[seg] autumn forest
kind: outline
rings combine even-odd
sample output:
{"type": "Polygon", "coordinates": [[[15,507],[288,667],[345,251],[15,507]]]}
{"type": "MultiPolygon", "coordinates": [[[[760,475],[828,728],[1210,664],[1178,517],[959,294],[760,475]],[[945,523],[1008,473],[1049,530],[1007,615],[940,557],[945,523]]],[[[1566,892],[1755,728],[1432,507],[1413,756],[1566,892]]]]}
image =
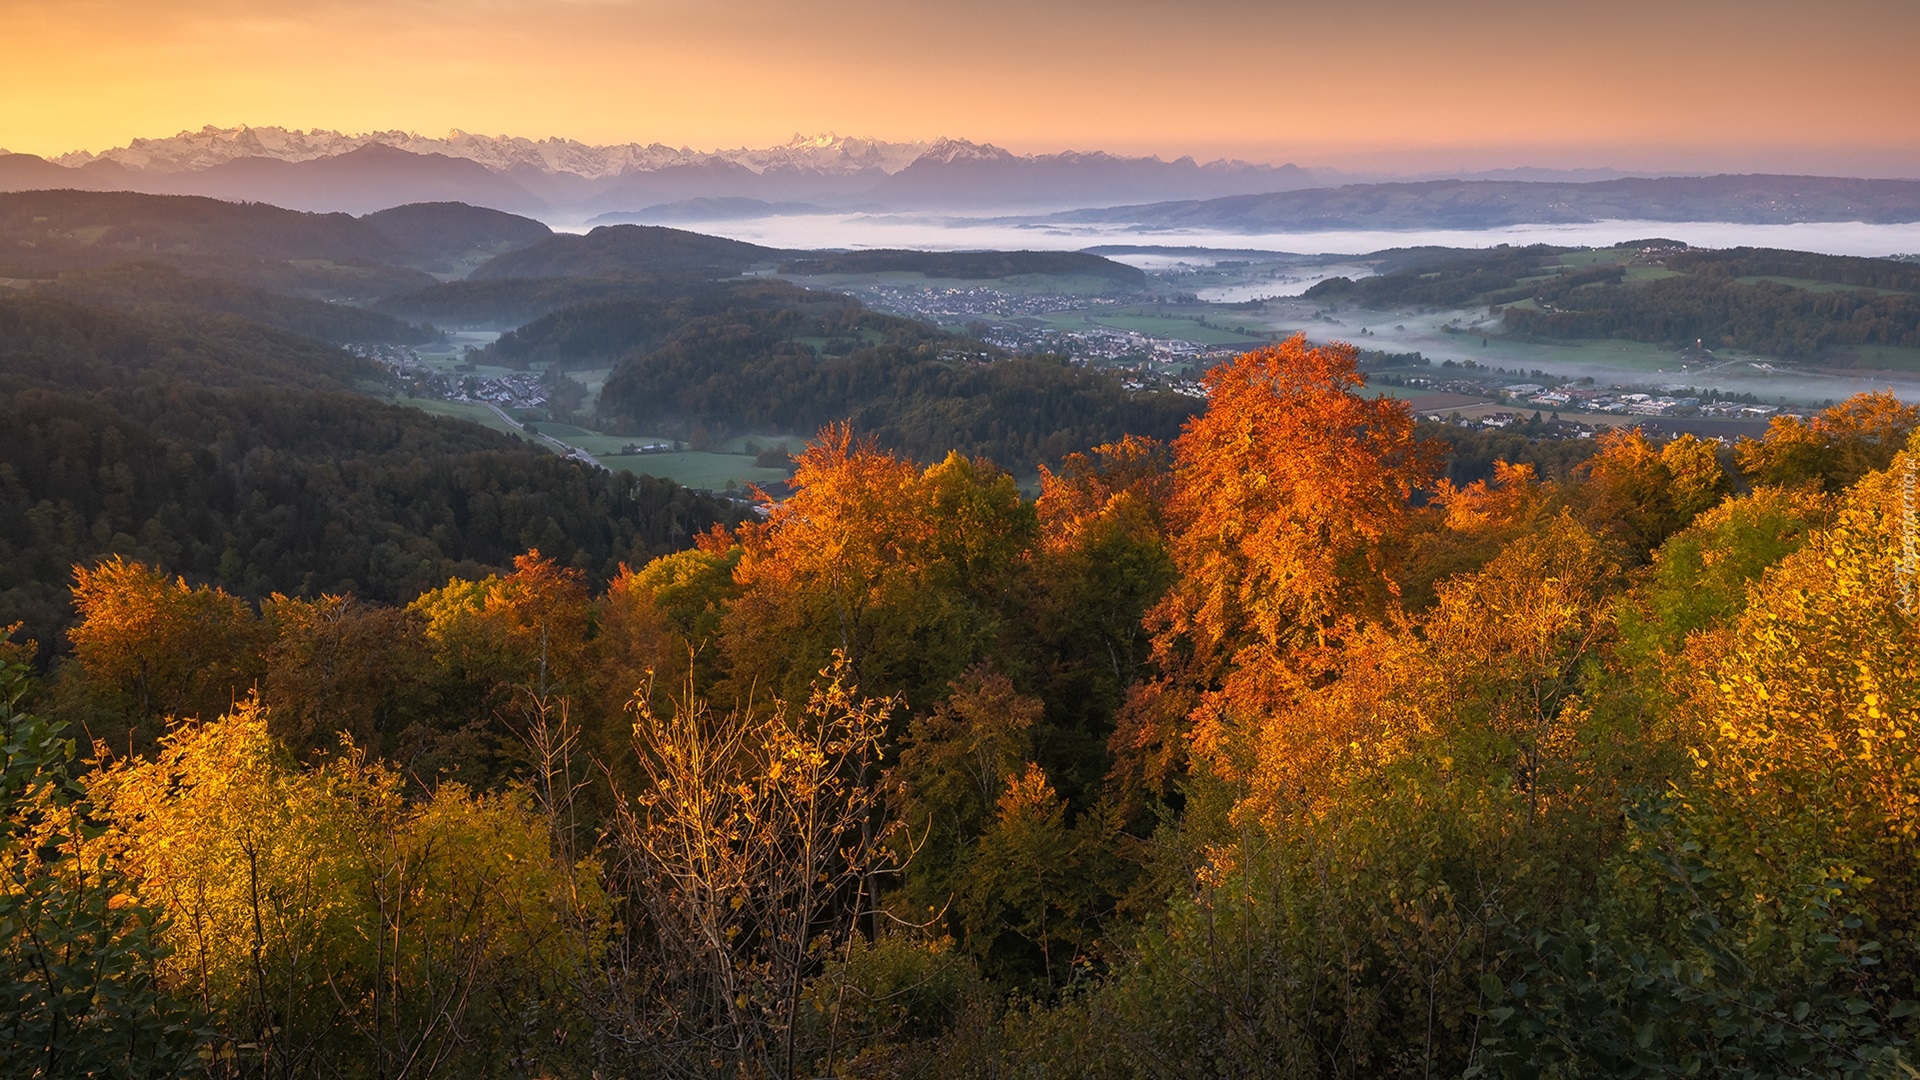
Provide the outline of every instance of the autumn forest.
{"type": "Polygon", "coordinates": [[[1206,406],[1166,443],[1134,435],[1043,467],[1036,499],[984,456],[917,462],[845,425],[827,427],[798,460],[790,497],[747,517],[683,503],[683,538],[625,538],[582,560],[561,532],[496,572],[449,547],[372,594],[247,588],[160,558],[75,558],[60,641],[4,641],[0,919],[10,1076],[791,1077],[1911,1076],[1920,1021],[1920,525],[1920,409],[1871,393],[1734,443],[1611,430],[1577,460],[1529,458],[1522,438],[1477,480],[1394,399],[1367,396],[1355,348],[1294,339],[1212,368],[1206,406]]]}

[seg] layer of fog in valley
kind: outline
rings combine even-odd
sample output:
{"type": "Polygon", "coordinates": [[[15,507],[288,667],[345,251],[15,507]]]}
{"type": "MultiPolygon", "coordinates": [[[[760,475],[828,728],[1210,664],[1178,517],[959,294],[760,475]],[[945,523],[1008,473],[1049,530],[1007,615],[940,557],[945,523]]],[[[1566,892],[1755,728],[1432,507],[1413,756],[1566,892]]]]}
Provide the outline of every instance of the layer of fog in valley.
{"type": "MultiPolygon", "coordinates": [[[[1474,248],[1500,245],[1609,246],[1635,239],[1661,237],[1709,248],[1752,246],[1866,257],[1920,252],[1920,223],[1817,222],[1782,225],[1624,220],[1565,225],[1519,225],[1493,229],[1345,230],[1280,233],[1254,233],[1205,230],[1159,230],[1121,224],[1067,224],[1013,219],[891,214],[805,214],[674,222],[679,228],[787,249],[907,248],[929,250],[1074,250],[1103,245],[1182,247],[1280,252],[1357,254],[1402,247],[1435,246],[1474,248]]],[[[550,222],[557,230],[583,232],[591,228],[583,221],[550,222]]],[[[1115,255],[1120,261],[1137,262],[1132,256],[1115,255]]]]}

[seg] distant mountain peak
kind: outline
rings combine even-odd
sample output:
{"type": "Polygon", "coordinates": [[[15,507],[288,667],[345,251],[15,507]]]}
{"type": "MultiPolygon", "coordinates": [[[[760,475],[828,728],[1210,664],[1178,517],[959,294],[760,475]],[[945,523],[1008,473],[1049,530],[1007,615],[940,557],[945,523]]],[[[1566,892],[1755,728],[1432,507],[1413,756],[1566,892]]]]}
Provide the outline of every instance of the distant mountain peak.
{"type": "Polygon", "coordinates": [[[937,139],[915,160],[915,164],[925,162],[949,165],[961,162],[1008,162],[1019,160],[1019,156],[989,143],[975,143],[968,140],[943,137],[937,139]]]}
{"type": "Polygon", "coordinates": [[[135,138],[126,145],[97,152],[77,151],[52,159],[69,169],[105,161],[141,171],[166,172],[198,171],[242,158],[259,157],[295,162],[338,156],[374,143],[416,154],[466,158],[499,172],[528,168],[547,176],[568,176],[597,180],[682,166],[730,163],[758,172],[779,167],[848,174],[876,168],[889,174],[907,166],[927,148],[925,142],[897,143],[871,138],[841,136],[831,132],[796,136],[783,146],[705,152],[653,143],[590,144],[571,139],[481,135],[455,127],[439,138],[398,130],[346,134],[331,130],[241,126],[226,128],[207,125],[197,131],[184,130],[167,138],[135,138]]]}
{"type": "Polygon", "coordinates": [[[636,207],[663,207],[695,200],[753,199],[770,205],[927,207],[937,205],[1063,209],[1273,191],[1310,182],[1302,170],[1219,160],[1196,166],[1191,157],[1128,156],[1099,149],[1019,154],[994,144],[953,137],[903,142],[831,131],[797,132],[781,145],[698,150],[655,142],[598,145],[567,138],[478,134],[453,126],[437,137],[399,129],[350,134],[325,129],[208,125],[162,138],[138,138],[121,147],[62,155],[49,167],[14,159],[0,185],[71,186],[208,194],[226,198],[281,199],[300,207],[379,208],[381,185],[402,174],[411,178],[404,197],[413,201],[458,199],[517,212],[544,209],[562,219],[568,214],[633,213],[636,207]],[[351,195],[346,182],[357,171],[363,173],[351,195]]]}

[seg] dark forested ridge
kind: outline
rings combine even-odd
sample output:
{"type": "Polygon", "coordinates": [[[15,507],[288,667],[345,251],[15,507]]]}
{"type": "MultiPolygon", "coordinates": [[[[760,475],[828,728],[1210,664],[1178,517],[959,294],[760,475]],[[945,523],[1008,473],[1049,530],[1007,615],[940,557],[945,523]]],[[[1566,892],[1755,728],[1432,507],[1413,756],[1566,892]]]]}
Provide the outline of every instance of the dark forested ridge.
{"type": "Polygon", "coordinates": [[[1850,346],[1920,346],[1920,274],[1908,263],[1767,249],[1687,250],[1685,245],[1663,240],[1639,242],[1600,252],[1544,246],[1450,253],[1432,258],[1395,252],[1376,276],[1354,280],[1335,278],[1315,284],[1305,295],[1383,310],[1399,305],[1502,308],[1505,332],[1553,339],[1614,338],[1679,345],[1731,346],[1789,359],[1834,360],[1830,353],[1850,346]]]}
{"type": "Polygon", "coordinates": [[[464,280],[436,284],[384,298],[371,305],[374,309],[408,320],[429,322],[438,326],[508,331],[566,306],[601,301],[652,298],[691,287],[687,279],[678,275],[632,275],[609,279],[575,278],[464,280]]]}
{"type": "Polygon", "coordinates": [[[1514,287],[1522,278],[1546,276],[1568,249],[1534,245],[1516,249],[1504,246],[1483,251],[1390,252],[1375,275],[1354,280],[1336,276],[1314,284],[1301,295],[1308,299],[1344,299],[1378,311],[1402,304],[1441,307],[1456,307],[1471,304],[1493,292],[1514,287]]]}
{"type": "Polygon", "coordinates": [[[359,396],[352,386],[378,373],[368,364],[309,340],[234,318],[132,317],[44,297],[0,295],[0,625],[26,619],[30,633],[52,646],[66,620],[69,569],[110,552],[154,561],[250,595],[344,591],[396,601],[455,574],[503,565],[531,545],[551,551],[598,577],[690,543],[693,536],[734,511],[663,481],[592,470],[482,428],[359,396]]]}
{"type": "Polygon", "coordinates": [[[700,274],[719,277],[732,276],[756,264],[770,263],[787,253],[753,244],[658,226],[615,225],[597,227],[583,235],[556,235],[524,249],[496,257],[476,269],[469,277],[476,281],[518,278],[614,277],[632,274],[700,274]]]}
{"type": "Polygon", "coordinates": [[[127,261],[163,262],[195,275],[220,277],[275,291],[326,299],[375,297],[419,289],[435,282],[423,269],[444,270],[459,263],[506,252],[550,234],[543,224],[512,215],[456,204],[421,204],[398,207],[359,219],[343,213],[304,213],[260,203],[240,203],[196,196],[57,190],[0,193],[0,276],[46,278],[63,271],[97,268],[127,261]]]}
{"type": "Polygon", "coordinates": [[[132,313],[163,317],[180,313],[230,315],[333,344],[373,342],[413,345],[437,339],[438,333],[429,328],[410,325],[383,313],[359,307],[285,295],[221,278],[193,276],[160,262],[120,263],[90,271],[71,271],[35,286],[37,291],[76,302],[132,313]]]}
{"type": "Polygon", "coordinates": [[[446,256],[499,244],[526,247],[553,236],[553,230],[532,218],[457,202],[414,203],[376,211],[359,219],[405,250],[423,255],[446,256]]]}
{"type": "Polygon", "coordinates": [[[1676,250],[1665,257],[1666,266],[1685,272],[1695,272],[1714,267],[1733,277],[1755,276],[1776,276],[1843,285],[1854,288],[1920,293],[1920,264],[1900,260],[1829,255],[1789,250],[1737,247],[1717,250],[1676,250]]]}
{"type": "MultiPolygon", "coordinates": [[[[493,292],[484,302],[512,306],[531,303],[534,296],[569,297],[600,292],[603,296],[576,302],[542,314],[503,334],[484,351],[498,363],[525,366],[557,363],[567,368],[603,366],[635,350],[655,349],[687,321],[735,310],[773,311],[845,308],[853,302],[834,294],[811,293],[781,281],[717,281],[701,278],[658,278],[651,280],[623,279],[617,282],[565,282],[552,289],[540,288],[549,282],[525,282],[526,288],[513,288],[507,283],[476,283],[463,287],[450,286],[394,301],[395,306],[418,304],[424,311],[453,304],[455,297],[493,292]],[[527,301],[512,294],[529,294],[527,301]]],[[[875,326],[887,324],[890,318],[869,312],[875,326]]],[[[890,322],[904,326],[908,321],[895,319],[890,322]]]]}
{"type": "Polygon", "coordinates": [[[344,213],[316,214],[283,209],[263,203],[238,203],[203,197],[64,190],[0,193],[0,238],[7,261],[66,268],[61,260],[105,262],[155,255],[230,255],[282,260],[317,259],[398,261],[408,250],[369,224],[344,213]]]}
{"type": "Polygon", "coordinates": [[[375,366],[311,339],[241,319],[184,311],[144,316],[105,310],[53,296],[10,291],[0,292],[0,375],[9,392],[22,392],[46,385],[88,390],[111,387],[134,389],[176,381],[211,387],[284,387],[326,392],[349,391],[355,381],[377,375],[375,366]]]}
{"type": "Polygon", "coordinates": [[[1725,265],[1708,265],[1693,273],[1632,286],[1605,281],[1568,296],[1545,294],[1536,298],[1537,306],[1508,308],[1504,319],[1507,332],[1549,338],[1613,338],[1683,344],[1698,340],[1708,347],[1731,346],[1789,359],[1816,360],[1831,348],[1851,346],[1920,346],[1920,294],[1878,295],[1865,291],[1819,292],[1776,281],[1739,282],[1725,265]]]}

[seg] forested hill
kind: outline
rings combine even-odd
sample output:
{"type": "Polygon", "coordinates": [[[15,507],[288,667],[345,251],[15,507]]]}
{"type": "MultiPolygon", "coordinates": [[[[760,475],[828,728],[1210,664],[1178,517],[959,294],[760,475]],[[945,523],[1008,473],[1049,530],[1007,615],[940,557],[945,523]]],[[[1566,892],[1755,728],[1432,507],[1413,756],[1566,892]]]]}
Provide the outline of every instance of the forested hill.
{"type": "Polygon", "coordinates": [[[333,344],[376,342],[413,345],[437,339],[438,333],[369,309],[285,295],[221,278],[192,276],[164,263],[141,262],[120,264],[90,271],[69,271],[54,280],[36,285],[37,291],[78,302],[132,313],[165,316],[194,313],[231,315],[333,344]]]}
{"type": "Polygon", "coordinates": [[[371,213],[359,219],[404,250],[419,256],[438,259],[453,258],[482,250],[496,254],[533,245],[553,236],[551,229],[537,220],[500,211],[456,202],[413,203],[371,213]]]}
{"type": "Polygon", "coordinates": [[[66,190],[0,193],[0,240],[6,243],[7,260],[68,268],[67,263],[91,256],[96,261],[115,261],[157,253],[248,256],[275,259],[353,259],[398,262],[407,250],[371,225],[343,213],[317,214],[288,210],[262,203],[234,203],[206,197],[66,190]]]}
{"type": "Polygon", "coordinates": [[[225,389],[274,388],[340,393],[351,390],[356,380],[375,376],[376,366],[310,339],[240,319],[225,319],[197,312],[142,316],[115,312],[31,292],[0,291],[0,384],[10,396],[53,387],[86,390],[133,390],[177,382],[225,389]]]}
{"type": "Polygon", "coordinates": [[[1326,229],[1490,228],[1523,223],[1578,223],[1609,220],[1787,223],[1813,221],[1907,222],[1920,220],[1920,181],[1769,175],[1724,175],[1701,177],[1623,178],[1580,183],[1482,180],[1449,180],[1364,184],[1075,211],[1054,215],[1053,220],[1080,222],[1120,222],[1162,228],[1210,228],[1251,232],[1326,229]]]}
{"type": "Polygon", "coordinates": [[[1844,366],[1852,363],[1849,350],[1864,346],[1920,347],[1920,268],[1905,262],[1754,248],[1697,251],[1671,240],[1648,240],[1600,250],[1537,246],[1469,252],[1391,253],[1377,276],[1355,280],[1331,278],[1308,289],[1306,298],[1351,302],[1376,311],[1407,305],[1447,308],[1500,307],[1506,333],[1550,339],[1616,338],[1674,345],[1732,346],[1778,357],[1844,366]]]}
{"type": "Polygon", "coordinates": [[[713,439],[740,432],[807,433],[844,419],[889,448],[919,460],[936,460],[951,450],[980,455],[1017,474],[1129,434],[1168,439],[1199,408],[1196,400],[1169,392],[1129,393],[1108,373],[1072,367],[1057,358],[1021,357],[982,362],[977,342],[960,345],[905,320],[889,320],[851,306],[811,312],[738,310],[681,323],[660,347],[630,354],[611,372],[602,390],[600,410],[611,427],[713,439]]]}
{"type": "Polygon", "coordinates": [[[537,298],[582,298],[535,317],[502,335],[484,351],[493,362],[511,366],[544,366],[557,363],[568,370],[608,365],[633,350],[656,348],[686,321],[732,310],[776,310],[784,308],[838,308],[853,302],[835,294],[811,293],[778,280],[732,281],[669,278],[610,281],[515,281],[455,283],[393,301],[395,307],[415,306],[433,311],[470,295],[500,306],[534,306],[537,298]]]}
{"type": "Polygon", "coordinates": [[[431,323],[439,326],[508,331],[569,305],[660,295],[690,285],[685,277],[674,275],[635,275],[612,278],[512,278],[452,281],[412,290],[377,301],[371,308],[403,319],[431,323]]]}
{"type": "Polygon", "coordinates": [[[732,276],[754,265],[773,262],[787,253],[753,244],[664,227],[631,225],[600,226],[583,235],[557,235],[530,247],[489,260],[470,275],[473,280],[518,278],[610,277],[633,274],[701,274],[719,277],[732,276]]]}
{"type": "Polygon", "coordinates": [[[304,213],[259,203],[237,203],[202,197],[59,190],[0,193],[0,277],[47,278],[64,271],[97,268],[128,261],[164,262],[196,275],[221,277],[278,292],[324,299],[364,299],[424,288],[436,281],[427,271],[459,273],[485,259],[537,242],[549,231],[537,221],[458,204],[423,204],[399,207],[360,219],[341,213],[304,213]]]}
{"type": "Polygon", "coordinates": [[[513,438],[352,393],[352,384],[373,374],[361,361],[303,338],[233,318],[160,318],[111,312],[40,296],[0,294],[0,626],[24,620],[27,634],[53,647],[69,617],[70,568],[112,553],[149,560],[252,596],[347,591],[399,601],[457,574],[483,573],[536,546],[604,580],[619,567],[687,546],[695,534],[734,514],[727,506],[662,481],[584,468],[513,438]]]}

